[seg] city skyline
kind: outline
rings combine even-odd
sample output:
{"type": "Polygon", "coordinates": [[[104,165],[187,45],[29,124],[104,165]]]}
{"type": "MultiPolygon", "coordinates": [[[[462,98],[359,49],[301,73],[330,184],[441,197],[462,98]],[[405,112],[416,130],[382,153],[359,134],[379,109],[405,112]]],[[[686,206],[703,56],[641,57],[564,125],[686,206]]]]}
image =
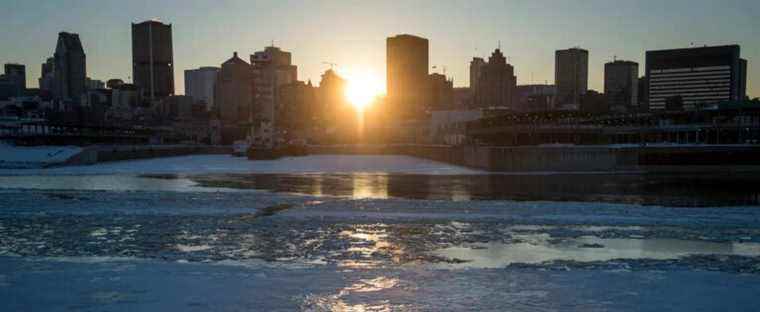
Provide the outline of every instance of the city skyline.
{"type": "Polygon", "coordinates": [[[752,18],[760,11],[760,6],[748,1],[736,0],[729,5],[690,0],[678,17],[668,13],[685,5],[686,1],[621,3],[612,4],[600,1],[551,3],[552,9],[525,2],[505,4],[487,1],[468,3],[419,1],[402,5],[366,4],[355,14],[348,14],[358,3],[330,1],[316,3],[252,3],[241,1],[229,1],[222,5],[204,1],[184,2],[166,1],[152,5],[137,1],[128,3],[83,1],[66,9],[65,14],[58,14],[58,5],[33,0],[3,8],[0,18],[9,23],[14,31],[3,31],[0,37],[7,47],[0,52],[0,61],[27,65],[27,86],[36,88],[40,64],[52,55],[55,39],[61,30],[80,34],[87,57],[88,76],[102,80],[119,78],[131,81],[131,47],[130,24],[154,18],[173,25],[176,93],[185,94],[183,70],[207,66],[218,66],[234,51],[238,51],[244,59],[272,43],[293,53],[293,63],[299,66],[298,79],[316,81],[329,66],[323,63],[337,63],[339,73],[351,72],[372,76],[385,87],[385,41],[387,37],[407,33],[429,39],[431,72],[442,72],[444,67],[456,86],[469,86],[469,63],[473,56],[486,57],[501,43],[501,49],[515,69],[518,84],[554,82],[554,51],[579,46],[589,51],[589,89],[603,91],[604,64],[614,58],[634,61],[640,64],[639,75],[643,75],[646,51],[708,45],[740,44],[743,58],[749,60],[747,92],[750,97],[760,96],[760,85],[753,83],[757,71],[753,61],[760,58],[760,44],[754,40],[752,31],[759,23],[752,18]],[[608,15],[589,20],[591,12],[604,12],[608,15]],[[355,26],[342,27],[347,23],[355,26]]]}

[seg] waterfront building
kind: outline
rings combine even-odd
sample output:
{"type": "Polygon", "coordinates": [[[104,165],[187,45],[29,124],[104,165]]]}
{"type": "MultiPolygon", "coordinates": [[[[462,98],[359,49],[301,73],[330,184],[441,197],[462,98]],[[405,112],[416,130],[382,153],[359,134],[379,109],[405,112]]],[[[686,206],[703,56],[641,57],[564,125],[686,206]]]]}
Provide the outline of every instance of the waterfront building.
{"type": "MultiPolygon", "coordinates": [[[[253,112],[254,122],[260,126],[264,124],[268,124],[267,129],[272,127],[276,128],[276,113],[278,106],[277,92],[280,87],[297,81],[297,67],[292,64],[292,56],[290,52],[286,52],[275,46],[270,46],[261,51],[256,52],[250,57],[253,72],[253,76],[256,86],[254,90],[255,98],[255,107],[253,112]]],[[[270,133],[264,140],[273,140],[270,133]]]]}
{"type": "Polygon", "coordinates": [[[740,58],[740,45],[735,45],[706,47],[651,51],[646,51],[646,75],[648,79],[648,104],[650,110],[658,110],[667,109],[674,110],[685,109],[689,110],[698,108],[703,105],[724,101],[734,101],[743,100],[746,96],[746,81],[747,61],[740,58]]]}
{"type": "Polygon", "coordinates": [[[430,108],[431,111],[438,110],[450,110],[454,109],[454,95],[453,80],[449,79],[443,74],[434,73],[429,75],[429,84],[431,93],[430,98],[431,105],[430,108]]]}
{"type": "Polygon", "coordinates": [[[81,96],[86,90],[85,82],[86,80],[86,56],[79,35],[74,33],[60,32],[54,56],[54,76],[53,93],[55,98],[61,100],[77,102],[81,100],[81,96]]]}

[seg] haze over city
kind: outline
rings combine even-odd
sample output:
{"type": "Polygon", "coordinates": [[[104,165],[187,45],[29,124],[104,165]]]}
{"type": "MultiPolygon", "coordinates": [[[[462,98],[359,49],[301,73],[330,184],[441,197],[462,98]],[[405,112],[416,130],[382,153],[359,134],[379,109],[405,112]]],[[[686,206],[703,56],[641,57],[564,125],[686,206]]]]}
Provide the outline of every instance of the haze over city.
{"type": "Polygon", "coordinates": [[[409,33],[429,38],[431,72],[442,72],[444,67],[456,86],[468,86],[468,62],[475,56],[487,57],[499,43],[510,64],[514,65],[518,84],[554,82],[554,51],[575,46],[589,50],[589,88],[602,91],[604,64],[614,58],[636,61],[643,76],[645,51],[707,45],[741,44],[743,57],[749,61],[747,94],[752,98],[760,95],[760,85],[754,83],[758,74],[756,60],[760,60],[760,44],[756,33],[760,25],[760,8],[750,0],[716,1],[705,0],[643,1],[379,1],[77,1],[62,8],[57,2],[33,0],[29,1],[3,1],[0,5],[0,18],[8,31],[0,32],[0,61],[25,64],[30,72],[27,77],[29,87],[36,87],[39,63],[52,54],[59,31],[79,33],[87,54],[88,75],[94,79],[120,78],[128,81],[131,74],[130,24],[148,19],[157,19],[173,25],[176,94],[184,93],[183,70],[204,66],[218,66],[235,50],[246,56],[272,43],[293,54],[293,63],[298,65],[299,80],[317,82],[322,72],[329,67],[325,62],[338,64],[338,71],[349,75],[369,76],[380,85],[376,89],[385,90],[385,39],[393,34],[409,33]]]}

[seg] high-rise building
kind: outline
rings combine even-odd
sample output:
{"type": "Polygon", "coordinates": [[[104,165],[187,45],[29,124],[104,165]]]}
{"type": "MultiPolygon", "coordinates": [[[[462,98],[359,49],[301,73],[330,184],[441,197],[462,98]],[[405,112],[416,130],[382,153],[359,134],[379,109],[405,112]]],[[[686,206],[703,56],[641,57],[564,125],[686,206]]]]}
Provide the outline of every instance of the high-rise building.
{"type": "Polygon", "coordinates": [[[478,86],[479,79],[484,67],[487,65],[484,59],[480,57],[474,57],[470,63],[470,68],[469,76],[470,74],[469,80],[471,90],[477,90],[478,86]]]}
{"type": "Polygon", "coordinates": [[[292,65],[290,52],[283,51],[279,48],[274,46],[270,46],[261,51],[255,52],[251,57],[251,63],[253,67],[253,73],[256,87],[254,91],[255,97],[254,122],[257,121],[268,123],[276,127],[276,112],[278,109],[277,92],[280,87],[297,81],[297,67],[292,65]]]}
{"type": "Polygon", "coordinates": [[[588,51],[580,48],[572,48],[568,49],[555,51],[555,83],[557,90],[557,102],[560,109],[579,109],[582,96],[588,91],[588,61],[589,55],[588,51]]]}
{"type": "Polygon", "coordinates": [[[86,75],[86,56],[80,39],[78,34],[62,32],[59,34],[58,41],[54,57],[54,97],[61,100],[69,100],[77,103],[81,100],[81,96],[86,90],[85,85],[86,75]]]}
{"type": "Polygon", "coordinates": [[[47,59],[45,63],[41,64],[41,75],[38,81],[39,86],[40,90],[44,91],[48,91],[52,92],[54,88],[54,77],[55,63],[55,59],[51,57],[47,59]]]}
{"type": "Polygon", "coordinates": [[[516,85],[516,79],[513,66],[507,63],[505,57],[499,49],[496,49],[489,58],[488,62],[481,69],[475,93],[475,106],[482,108],[496,107],[503,108],[514,108],[512,102],[516,85]]]}
{"type": "Polygon", "coordinates": [[[605,64],[604,91],[609,109],[614,112],[625,112],[637,109],[639,101],[638,97],[639,93],[638,88],[638,63],[630,61],[617,60],[605,64]]]}
{"type": "Polygon", "coordinates": [[[144,97],[152,101],[166,97],[174,94],[173,52],[172,31],[172,24],[164,24],[158,21],[151,20],[136,24],[132,23],[132,41],[133,75],[134,84],[142,90],[144,97]]]}
{"type": "Polygon", "coordinates": [[[704,47],[654,51],[646,51],[646,75],[649,80],[649,109],[656,110],[669,108],[674,109],[694,109],[703,104],[710,104],[722,101],[744,100],[746,93],[746,60],[740,59],[740,45],[735,45],[704,47]]]}
{"type": "Polygon", "coordinates": [[[429,100],[428,74],[429,64],[429,43],[428,39],[406,34],[387,38],[386,43],[387,87],[387,98],[391,105],[394,114],[402,119],[419,119],[424,117],[430,105],[429,100]]]}
{"type": "Polygon", "coordinates": [[[5,79],[9,81],[13,84],[15,91],[15,96],[22,96],[26,89],[26,70],[25,65],[17,64],[5,64],[4,69],[5,79]]]}
{"type": "Polygon", "coordinates": [[[185,84],[185,94],[193,98],[194,101],[204,103],[207,110],[212,110],[214,106],[214,91],[217,78],[220,68],[216,67],[201,67],[201,68],[190,70],[185,70],[184,74],[185,84]]]}

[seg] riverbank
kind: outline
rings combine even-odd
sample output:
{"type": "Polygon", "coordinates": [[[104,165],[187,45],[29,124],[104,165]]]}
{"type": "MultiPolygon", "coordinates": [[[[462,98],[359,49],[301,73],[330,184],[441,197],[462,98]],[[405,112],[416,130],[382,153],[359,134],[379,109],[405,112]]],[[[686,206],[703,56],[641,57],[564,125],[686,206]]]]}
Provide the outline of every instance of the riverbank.
{"type": "Polygon", "coordinates": [[[101,145],[81,147],[75,146],[40,146],[30,147],[6,145],[0,145],[0,169],[34,169],[64,166],[90,165],[98,163],[127,160],[168,157],[189,155],[214,154],[231,154],[232,148],[228,146],[176,145],[101,145]]]}

